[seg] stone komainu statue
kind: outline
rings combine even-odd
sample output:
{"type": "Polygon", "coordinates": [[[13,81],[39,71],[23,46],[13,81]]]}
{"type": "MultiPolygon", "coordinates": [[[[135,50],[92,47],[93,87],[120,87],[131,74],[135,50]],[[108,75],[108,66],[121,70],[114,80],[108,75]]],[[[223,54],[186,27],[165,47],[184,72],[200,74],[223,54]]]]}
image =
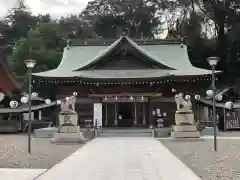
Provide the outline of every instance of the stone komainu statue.
{"type": "Polygon", "coordinates": [[[192,104],[190,98],[190,96],[188,95],[184,96],[186,97],[184,98],[182,93],[178,93],[180,94],[175,95],[175,101],[177,105],[177,111],[188,112],[192,111],[192,104]]]}
{"type": "Polygon", "coordinates": [[[75,108],[76,98],[75,96],[71,96],[68,100],[67,98],[63,103],[62,101],[61,108],[61,112],[59,113],[76,113],[75,108]]]}

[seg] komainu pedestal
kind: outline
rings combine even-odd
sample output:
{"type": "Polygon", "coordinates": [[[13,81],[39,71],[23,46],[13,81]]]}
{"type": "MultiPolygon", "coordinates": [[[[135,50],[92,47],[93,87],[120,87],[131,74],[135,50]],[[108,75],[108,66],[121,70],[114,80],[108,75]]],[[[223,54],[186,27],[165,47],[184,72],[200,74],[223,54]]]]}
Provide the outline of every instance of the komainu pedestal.
{"type": "Polygon", "coordinates": [[[59,121],[58,132],[55,132],[53,135],[52,142],[55,143],[81,143],[85,142],[85,139],[80,131],[80,126],[78,126],[78,115],[75,113],[60,113],[59,116],[59,121]]]}
{"type": "Polygon", "coordinates": [[[52,142],[55,143],[82,143],[86,141],[86,140],[83,136],[81,131],[80,133],[80,127],[78,124],[78,115],[75,111],[74,108],[71,109],[65,105],[69,105],[69,104],[68,100],[66,103],[61,106],[62,110],[59,114],[58,123],[58,132],[55,132],[53,135],[52,142]]]}
{"type": "Polygon", "coordinates": [[[180,138],[200,138],[200,134],[199,130],[198,132],[194,121],[194,117],[192,112],[178,112],[178,110],[175,114],[175,120],[176,124],[177,125],[173,126],[173,132],[171,132],[171,138],[175,139],[180,138]]]}
{"type": "Polygon", "coordinates": [[[171,132],[171,138],[174,139],[193,138],[200,138],[200,132],[197,130],[196,125],[194,119],[194,115],[191,109],[191,105],[192,106],[189,98],[184,98],[186,99],[185,101],[180,93],[179,95],[175,96],[175,98],[177,105],[177,110],[175,114],[175,122],[176,124],[177,125],[173,126],[173,132],[171,132]]]}

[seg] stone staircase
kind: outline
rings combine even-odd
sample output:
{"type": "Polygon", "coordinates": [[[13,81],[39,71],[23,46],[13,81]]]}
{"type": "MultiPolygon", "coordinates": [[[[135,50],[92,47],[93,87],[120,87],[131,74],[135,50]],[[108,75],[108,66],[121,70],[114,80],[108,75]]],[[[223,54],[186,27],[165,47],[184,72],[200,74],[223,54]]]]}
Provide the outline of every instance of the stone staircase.
{"type": "Polygon", "coordinates": [[[152,137],[152,130],[147,128],[136,129],[134,128],[126,128],[120,129],[116,128],[116,129],[109,128],[105,128],[103,129],[99,129],[97,135],[99,137],[152,137]]]}

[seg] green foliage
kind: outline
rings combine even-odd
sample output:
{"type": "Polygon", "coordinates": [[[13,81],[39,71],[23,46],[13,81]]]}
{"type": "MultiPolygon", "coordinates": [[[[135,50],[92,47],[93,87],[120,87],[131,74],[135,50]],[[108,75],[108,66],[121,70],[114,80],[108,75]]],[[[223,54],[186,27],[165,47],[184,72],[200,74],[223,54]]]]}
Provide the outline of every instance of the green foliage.
{"type": "Polygon", "coordinates": [[[140,0],[134,0],[136,1],[130,0],[113,1],[107,0],[96,0],[88,3],[87,7],[85,9],[82,13],[82,16],[89,18],[94,18],[95,32],[99,35],[103,37],[114,38],[120,35],[124,32],[131,37],[153,37],[155,32],[157,31],[158,26],[160,22],[157,16],[155,16],[157,10],[154,5],[148,4],[144,1],[140,0]]]}
{"type": "Polygon", "coordinates": [[[5,22],[9,25],[11,29],[7,32],[9,39],[9,40],[13,41],[17,40],[22,37],[27,37],[28,31],[32,28],[36,26],[37,22],[37,18],[30,13],[32,12],[27,11],[24,9],[11,9],[5,17],[5,22]]]}
{"type": "Polygon", "coordinates": [[[43,23],[38,25],[36,29],[28,31],[28,38],[22,38],[16,42],[13,48],[11,59],[13,65],[12,67],[14,71],[18,76],[22,76],[26,73],[26,69],[24,67],[24,59],[37,59],[37,65],[35,69],[36,72],[43,71],[51,69],[56,68],[60,61],[61,60],[62,52],[64,45],[64,37],[58,24],[52,23],[43,23]]]}

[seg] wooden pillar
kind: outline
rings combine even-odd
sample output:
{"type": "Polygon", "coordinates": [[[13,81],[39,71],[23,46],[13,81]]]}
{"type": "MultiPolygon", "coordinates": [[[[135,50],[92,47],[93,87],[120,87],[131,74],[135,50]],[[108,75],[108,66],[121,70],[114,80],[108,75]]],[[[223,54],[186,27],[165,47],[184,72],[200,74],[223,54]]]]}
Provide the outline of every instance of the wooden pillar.
{"type": "Polygon", "coordinates": [[[196,122],[200,120],[199,115],[199,105],[200,104],[196,103],[196,105],[195,109],[196,107],[195,111],[196,115],[195,114],[196,122]]]}
{"type": "Polygon", "coordinates": [[[143,125],[146,125],[146,121],[145,112],[145,103],[143,101],[142,106],[142,114],[143,120],[142,121],[143,125]]]}
{"type": "Polygon", "coordinates": [[[134,125],[138,124],[137,123],[137,104],[135,100],[134,102],[134,125]]]}
{"type": "Polygon", "coordinates": [[[118,105],[119,104],[115,103],[115,109],[114,107],[115,113],[114,125],[117,126],[118,124],[118,105]]]}
{"type": "Polygon", "coordinates": [[[155,126],[153,122],[152,115],[152,97],[149,97],[148,100],[148,115],[149,127],[153,127],[154,129],[155,126]]]}
{"type": "Polygon", "coordinates": [[[226,126],[226,110],[227,109],[223,108],[223,112],[224,120],[224,130],[225,132],[227,127],[226,126]]]}
{"type": "Polygon", "coordinates": [[[109,104],[105,103],[105,127],[109,126],[108,125],[108,105],[109,104]]]}

